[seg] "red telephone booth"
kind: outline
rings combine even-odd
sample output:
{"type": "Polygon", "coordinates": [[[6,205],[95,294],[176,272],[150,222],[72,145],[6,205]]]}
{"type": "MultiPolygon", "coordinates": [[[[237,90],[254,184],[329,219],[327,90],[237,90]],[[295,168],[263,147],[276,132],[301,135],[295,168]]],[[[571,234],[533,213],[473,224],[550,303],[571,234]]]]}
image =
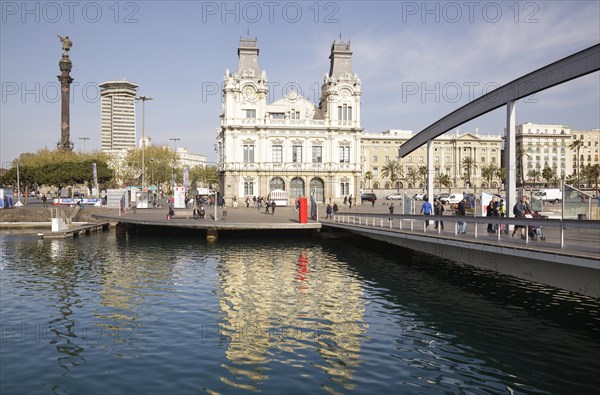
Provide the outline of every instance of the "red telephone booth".
{"type": "Polygon", "coordinates": [[[308,211],[307,198],[303,197],[302,196],[299,200],[300,205],[299,210],[299,223],[307,223],[308,217],[308,211]]]}

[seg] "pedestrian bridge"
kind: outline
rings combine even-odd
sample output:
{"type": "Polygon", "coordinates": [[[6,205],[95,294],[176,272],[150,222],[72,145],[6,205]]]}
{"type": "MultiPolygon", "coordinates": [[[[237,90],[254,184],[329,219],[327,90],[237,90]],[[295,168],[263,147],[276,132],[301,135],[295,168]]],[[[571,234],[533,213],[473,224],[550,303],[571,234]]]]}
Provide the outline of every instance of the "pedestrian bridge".
{"type": "Polygon", "coordinates": [[[342,231],[379,241],[431,254],[443,258],[536,282],[542,283],[600,299],[600,221],[561,220],[547,219],[528,219],[485,217],[428,216],[430,223],[427,229],[423,215],[393,215],[392,220],[386,215],[353,215],[343,214],[323,223],[323,230],[342,231]],[[530,238],[527,232],[523,240],[519,230],[513,239],[512,232],[507,233],[499,232],[487,233],[488,222],[493,225],[540,227],[545,237],[545,241],[530,238]],[[467,222],[467,234],[457,234],[457,221],[467,222]],[[444,230],[439,227],[435,230],[435,220],[444,220],[444,230]]]}

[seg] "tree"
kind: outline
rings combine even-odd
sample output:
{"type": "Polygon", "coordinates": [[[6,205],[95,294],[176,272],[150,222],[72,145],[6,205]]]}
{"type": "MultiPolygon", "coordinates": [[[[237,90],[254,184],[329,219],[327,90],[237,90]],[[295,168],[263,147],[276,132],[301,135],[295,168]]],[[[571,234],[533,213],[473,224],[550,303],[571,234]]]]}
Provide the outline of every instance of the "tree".
{"type": "Polygon", "coordinates": [[[418,173],[422,181],[422,183],[425,187],[426,186],[427,180],[428,171],[426,166],[420,166],[418,169],[418,173]]]}
{"type": "Polygon", "coordinates": [[[420,176],[418,169],[416,169],[412,167],[410,167],[407,172],[406,179],[408,181],[409,185],[415,186],[420,176]]]}
{"type": "Polygon", "coordinates": [[[473,171],[478,167],[477,163],[473,158],[469,157],[465,157],[461,163],[461,169],[462,169],[466,172],[465,175],[464,179],[468,182],[469,186],[471,185],[471,176],[473,171]]]}
{"type": "Polygon", "coordinates": [[[539,170],[533,169],[527,173],[527,176],[531,179],[534,184],[536,184],[538,180],[542,175],[539,170]]]}
{"type": "Polygon", "coordinates": [[[579,139],[575,139],[569,146],[569,148],[573,150],[573,149],[576,150],[576,167],[575,171],[577,183],[578,188],[579,186],[581,173],[580,160],[580,150],[583,145],[583,141],[579,139]]]}
{"type": "Polygon", "coordinates": [[[371,187],[371,181],[373,177],[373,172],[371,171],[367,171],[364,176],[366,181],[368,182],[368,189],[372,188],[371,187]]]}
{"type": "Polygon", "coordinates": [[[588,164],[582,171],[582,175],[586,181],[587,186],[591,188],[594,184],[596,185],[596,189],[598,189],[598,180],[600,177],[600,164],[596,164],[592,165],[588,164]]]}
{"type": "Polygon", "coordinates": [[[549,184],[551,184],[552,180],[554,179],[556,175],[554,171],[554,170],[547,166],[542,170],[542,176],[546,181],[549,184]]]}
{"type": "Polygon", "coordinates": [[[452,186],[452,182],[450,176],[447,174],[437,174],[435,178],[434,183],[439,187],[450,187],[452,186]]]}
{"type": "Polygon", "coordinates": [[[481,172],[482,176],[487,182],[488,188],[491,187],[492,182],[493,178],[497,176],[498,169],[497,165],[494,163],[490,163],[483,166],[482,167],[481,172]]]}
{"type": "Polygon", "coordinates": [[[504,184],[506,179],[506,169],[507,168],[501,167],[499,168],[498,169],[496,175],[500,180],[501,184],[504,184]]]}
{"type": "Polygon", "coordinates": [[[113,179],[113,173],[108,167],[106,155],[100,152],[80,153],[58,150],[51,151],[45,148],[34,153],[24,153],[15,161],[12,169],[3,176],[2,180],[4,184],[16,185],[17,175],[17,165],[18,161],[20,188],[25,191],[31,190],[41,185],[52,185],[59,186],[80,184],[93,181],[92,163],[96,163],[97,175],[99,184],[105,183],[113,179]]]}
{"type": "MultiPolygon", "coordinates": [[[[146,178],[153,185],[164,187],[169,186],[173,175],[174,174],[179,181],[182,177],[182,172],[178,165],[179,156],[168,147],[164,146],[149,146],[145,148],[145,166],[146,178]]],[[[141,182],[141,149],[131,149],[122,162],[117,158],[114,159],[113,164],[118,173],[116,177],[119,184],[128,184],[139,185],[141,182]]]]}
{"type": "Polygon", "coordinates": [[[399,190],[397,182],[401,179],[402,171],[399,161],[395,160],[387,160],[382,169],[382,176],[385,178],[389,178],[392,184],[396,186],[399,190]]]}

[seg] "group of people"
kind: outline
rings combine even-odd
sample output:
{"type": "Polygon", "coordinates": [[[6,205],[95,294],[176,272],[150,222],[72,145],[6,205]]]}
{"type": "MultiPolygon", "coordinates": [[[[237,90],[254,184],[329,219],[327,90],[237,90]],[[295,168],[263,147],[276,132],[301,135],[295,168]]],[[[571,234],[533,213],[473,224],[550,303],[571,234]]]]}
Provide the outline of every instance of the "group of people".
{"type": "Polygon", "coordinates": [[[326,207],[326,219],[330,219],[332,220],[339,210],[339,209],[336,203],[332,203],[334,204],[332,206],[329,202],[326,207]]]}
{"type": "Polygon", "coordinates": [[[349,205],[349,209],[351,209],[354,200],[353,195],[348,196],[350,197],[344,196],[343,204],[346,205],[344,206],[349,205]]]}
{"type": "MultiPolygon", "coordinates": [[[[486,211],[486,217],[504,217],[505,213],[504,203],[503,199],[499,199],[498,197],[494,196],[490,201],[487,206],[486,211]]],[[[506,228],[503,226],[501,227],[497,224],[488,223],[487,228],[487,233],[495,233],[499,230],[502,231],[506,228]]]]}

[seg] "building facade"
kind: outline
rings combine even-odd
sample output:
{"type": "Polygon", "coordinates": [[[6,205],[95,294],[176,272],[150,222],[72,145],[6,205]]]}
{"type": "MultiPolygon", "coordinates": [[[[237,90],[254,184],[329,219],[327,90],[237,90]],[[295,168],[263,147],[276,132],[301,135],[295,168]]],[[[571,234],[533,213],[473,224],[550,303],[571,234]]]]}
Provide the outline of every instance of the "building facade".
{"type": "Polygon", "coordinates": [[[577,174],[578,170],[577,167],[580,166],[582,173],[587,166],[591,166],[600,165],[599,149],[600,141],[600,129],[594,129],[596,130],[572,131],[572,135],[571,144],[577,140],[581,141],[579,148],[579,159],[577,156],[577,149],[574,147],[571,151],[573,170],[570,174],[577,174]]]}
{"type": "Polygon", "coordinates": [[[110,81],[99,84],[101,97],[101,151],[115,151],[132,149],[136,147],[136,127],[135,104],[135,98],[137,94],[138,85],[127,81],[110,81]]]}
{"type": "Polygon", "coordinates": [[[283,97],[271,103],[267,103],[268,91],[266,72],[259,69],[257,40],[252,38],[241,38],[238,50],[239,61],[237,71],[231,74],[228,69],[224,75],[222,111],[220,115],[221,126],[217,133],[217,158],[221,192],[226,198],[250,196],[267,196],[271,190],[286,190],[290,202],[299,196],[314,196],[319,203],[350,195],[359,196],[360,190],[361,166],[360,162],[361,142],[360,106],[361,86],[359,78],[352,70],[351,52],[349,42],[334,42],[331,47],[329,72],[324,75],[319,104],[315,105],[292,90],[283,97]]]}
{"type": "Polygon", "coordinates": [[[565,125],[541,124],[536,124],[528,122],[516,125],[517,180],[520,180],[522,174],[524,181],[533,181],[531,178],[532,171],[539,172],[541,181],[541,174],[546,167],[552,169],[557,179],[563,179],[573,173],[573,155],[569,147],[573,140],[570,127],[565,125]]]}
{"type": "MultiPolygon", "coordinates": [[[[361,140],[363,171],[362,189],[425,188],[425,178],[411,179],[408,175],[427,165],[427,147],[423,146],[401,160],[398,157],[398,150],[401,145],[413,136],[413,132],[409,130],[390,130],[380,133],[364,133],[361,140]],[[386,163],[393,160],[400,161],[401,179],[396,185],[392,185],[389,177],[383,177],[383,169],[386,163]],[[369,172],[369,177],[364,177],[369,172]]],[[[482,175],[482,169],[491,164],[499,168],[501,163],[502,139],[500,135],[482,135],[477,132],[473,133],[461,133],[457,132],[447,133],[435,139],[433,145],[433,163],[434,176],[447,175],[451,183],[451,187],[462,188],[469,188],[464,165],[466,158],[470,158],[475,164],[471,170],[470,179],[471,187],[498,188],[502,181],[498,177],[487,181],[482,175]]]]}

